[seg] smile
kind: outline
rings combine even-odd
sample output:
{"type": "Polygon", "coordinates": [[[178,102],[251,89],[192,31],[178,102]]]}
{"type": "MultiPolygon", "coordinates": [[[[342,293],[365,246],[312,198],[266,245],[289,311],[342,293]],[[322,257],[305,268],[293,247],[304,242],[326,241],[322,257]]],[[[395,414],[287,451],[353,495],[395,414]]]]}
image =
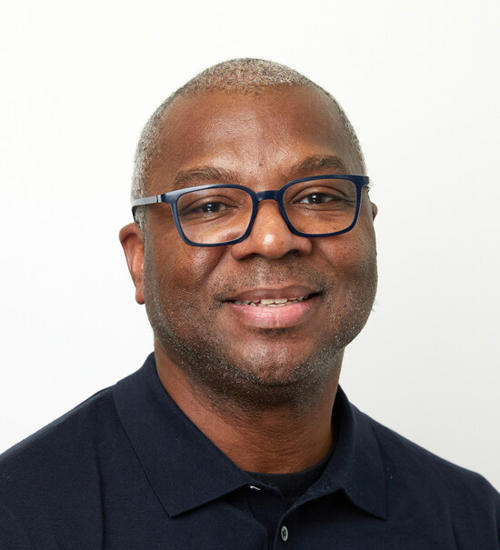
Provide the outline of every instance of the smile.
{"type": "Polygon", "coordinates": [[[299,302],[306,300],[311,296],[309,295],[305,296],[301,296],[293,299],[281,298],[271,298],[267,299],[265,298],[258,300],[248,300],[244,301],[238,300],[234,300],[233,303],[237,305],[249,305],[259,307],[265,306],[268,307],[280,307],[299,302]]]}
{"type": "Polygon", "coordinates": [[[289,328],[300,326],[306,326],[321,304],[321,293],[308,291],[303,288],[302,292],[292,292],[288,288],[288,292],[263,290],[247,293],[231,300],[226,300],[233,322],[249,327],[264,329],[289,328]],[[273,293],[282,295],[272,297],[273,293]],[[289,294],[288,298],[282,294],[289,294]]]}

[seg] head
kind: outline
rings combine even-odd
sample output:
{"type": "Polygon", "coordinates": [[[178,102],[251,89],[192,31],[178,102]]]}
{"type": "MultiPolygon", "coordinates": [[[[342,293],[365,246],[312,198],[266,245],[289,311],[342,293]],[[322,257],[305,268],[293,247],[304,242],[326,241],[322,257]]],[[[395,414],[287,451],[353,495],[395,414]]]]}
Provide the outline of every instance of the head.
{"type": "MultiPolygon", "coordinates": [[[[195,77],[164,100],[151,116],[144,127],[137,146],[135,158],[131,194],[132,199],[148,196],[148,175],[153,164],[161,158],[163,143],[159,136],[164,126],[165,113],[178,97],[191,97],[212,91],[220,91],[256,96],[267,90],[295,87],[309,87],[321,91],[331,102],[331,106],[337,113],[345,133],[356,170],[355,174],[365,174],[366,170],[363,154],[355,131],[341,107],[331,94],[298,72],[278,63],[259,59],[235,59],[218,64],[207,69],[195,77]]],[[[144,231],[145,209],[139,208],[136,214],[136,220],[144,231]]]]}
{"type": "MultiPolygon", "coordinates": [[[[244,242],[212,248],[190,246],[179,238],[168,204],[145,206],[137,222],[122,229],[121,239],[136,288],[136,300],[145,305],[154,331],[157,355],[186,373],[195,386],[204,388],[213,399],[238,401],[242,406],[270,406],[287,400],[302,404],[319,391],[327,378],[338,377],[343,350],[365,324],[373,303],[376,287],[376,255],[373,222],[376,210],[364,189],[358,222],[350,232],[332,237],[307,238],[290,233],[274,201],[261,201],[252,231],[244,242]],[[263,299],[288,300],[284,305],[240,304],[263,299]]],[[[154,113],[144,130],[137,151],[133,187],[134,198],[171,191],[176,183],[198,185],[208,174],[258,191],[278,189],[292,179],[323,174],[365,174],[365,165],[355,133],[336,101],[320,87],[289,68],[262,60],[233,60],[206,70],[168,98],[154,113]]]]}

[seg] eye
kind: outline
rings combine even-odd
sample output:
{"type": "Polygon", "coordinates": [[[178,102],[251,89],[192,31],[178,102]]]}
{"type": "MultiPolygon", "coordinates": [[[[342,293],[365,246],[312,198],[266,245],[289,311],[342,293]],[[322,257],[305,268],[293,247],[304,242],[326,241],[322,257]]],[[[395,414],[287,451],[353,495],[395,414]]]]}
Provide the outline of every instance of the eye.
{"type": "Polygon", "coordinates": [[[178,209],[179,215],[183,218],[187,218],[195,220],[210,220],[217,219],[224,216],[231,215],[238,211],[240,206],[236,197],[232,197],[228,192],[225,196],[221,194],[217,196],[212,193],[211,196],[202,196],[208,194],[201,192],[194,192],[182,196],[178,203],[178,209]]]}
{"type": "Polygon", "coordinates": [[[332,210],[330,209],[346,208],[352,206],[356,201],[356,187],[350,180],[336,179],[331,181],[325,180],[320,180],[312,185],[299,183],[288,188],[286,197],[288,204],[311,209],[332,210]]]}
{"type": "Polygon", "coordinates": [[[217,213],[230,207],[222,202],[211,201],[213,202],[207,202],[191,210],[191,213],[217,213]]]}
{"type": "Polygon", "coordinates": [[[331,194],[314,192],[307,195],[301,198],[298,202],[302,204],[321,204],[329,202],[334,201],[342,200],[342,198],[338,196],[331,194]]]}

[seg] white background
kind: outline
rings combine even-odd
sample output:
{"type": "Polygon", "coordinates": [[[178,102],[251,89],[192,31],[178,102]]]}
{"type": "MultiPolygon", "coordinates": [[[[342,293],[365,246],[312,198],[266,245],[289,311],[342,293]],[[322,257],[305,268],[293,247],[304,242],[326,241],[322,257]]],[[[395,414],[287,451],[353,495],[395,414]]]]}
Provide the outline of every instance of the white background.
{"type": "Polygon", "coordinates": [[[358,131],[374,186],[372,196],[379,206],[378,231],[380,286],[374,312],[364,332],[348,349],[341,381],[351,400],[375,418],[445,458],[482,473],[498,487],[500,483],[499,393],[500,379],[500,336],[498,327],[500,266],[499,101],[500,3],[490,0],[291,1],[134,2],[4,1],[0,21],[1,71],[0,97],[1,279],[0,451],[54,419],[96,391],[137,369],[153,345],[144,309],[137,306],[117,236],[119,228],[130,221],[128,202],[134,148],[141,128],[150,113],[170,93],[208,65],[237,56],[265,57],[290,65],[334,93],[358,131]]]}

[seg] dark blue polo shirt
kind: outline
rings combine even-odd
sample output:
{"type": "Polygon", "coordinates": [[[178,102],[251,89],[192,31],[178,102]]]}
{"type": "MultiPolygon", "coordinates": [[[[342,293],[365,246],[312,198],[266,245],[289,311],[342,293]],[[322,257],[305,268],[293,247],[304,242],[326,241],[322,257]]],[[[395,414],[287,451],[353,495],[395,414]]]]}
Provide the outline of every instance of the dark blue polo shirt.
{"type": "Polygon", "coordinates": [[[273,485],[242,471],[223,454],[182,413],[161,386],[152,354],[139,371],[90,398],[72,411],[0,456],[0,550],[33,549],[53,550],[202,549],[227,550],[286,549],[406,550],[469,549],[488,550],[499,549],[500,497],[483,477],[448,463],[390,431],[353,407],[340,389],[335,401],[336,447],[320,476],[304,494],[290,504],[273,485]]]}

